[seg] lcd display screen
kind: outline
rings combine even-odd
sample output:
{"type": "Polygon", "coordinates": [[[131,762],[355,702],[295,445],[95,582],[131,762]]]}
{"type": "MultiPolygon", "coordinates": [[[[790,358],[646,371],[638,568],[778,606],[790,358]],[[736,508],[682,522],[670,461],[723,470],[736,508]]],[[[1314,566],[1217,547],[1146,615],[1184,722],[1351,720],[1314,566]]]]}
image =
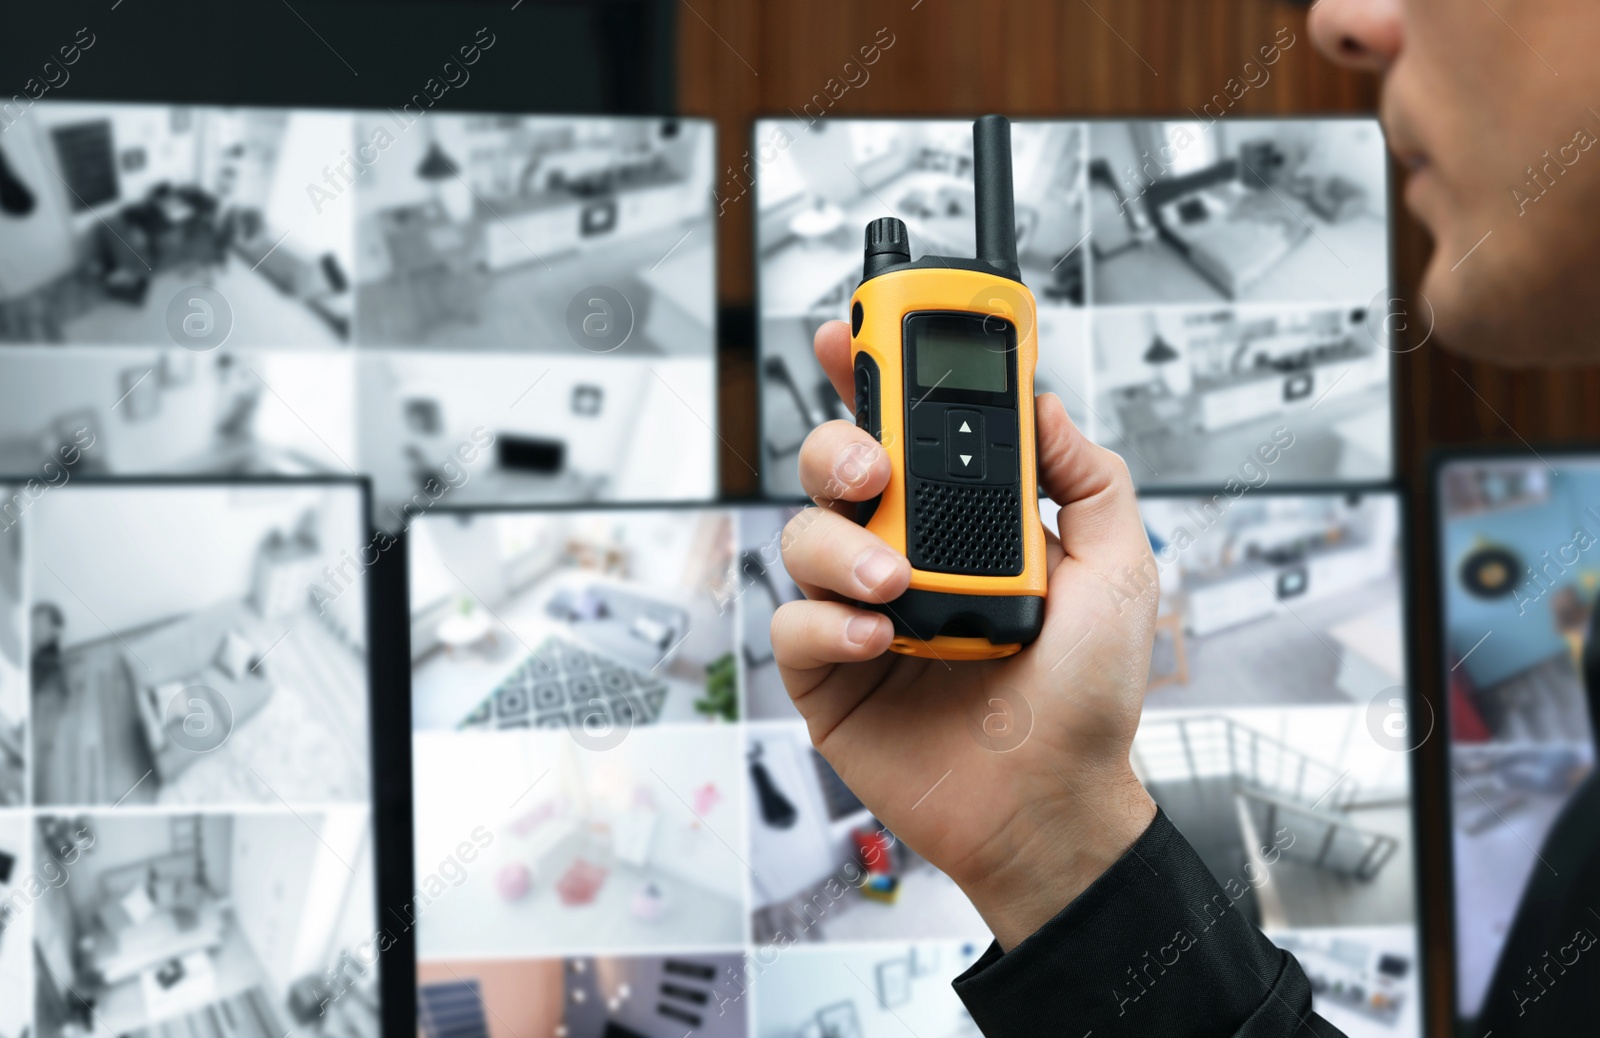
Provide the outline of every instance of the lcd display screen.
{"type": "Polygon", "coordinates": [[[977,321],[950,320],[930,322],[917,330],[915,339],[916,381],[922,387],[999,393],[1007,390],[1006,366],[1007,336],[1002,328],[987,330],[977,321]]]}

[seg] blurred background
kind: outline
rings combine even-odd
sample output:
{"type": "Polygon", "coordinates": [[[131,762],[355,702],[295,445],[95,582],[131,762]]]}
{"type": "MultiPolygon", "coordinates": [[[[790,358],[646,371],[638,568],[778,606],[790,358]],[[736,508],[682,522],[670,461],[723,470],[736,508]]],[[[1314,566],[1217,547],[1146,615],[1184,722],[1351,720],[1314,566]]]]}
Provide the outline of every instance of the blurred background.
{"type": "MultiPolygon", "coordinates": [[[[1379,98],[1377,81],[1335,68],[1316,54],[1305,31],[1306,4],[1280,0],[1019,0],[981,5],[952,0],[617,0],[481,3],[242,0],[222,15],[211,4],[112,2],[11,5],[0,25],[0,99],[19,94],[63,43],[86,31],[97,43],[48,94],[51,101],[145,101],[383,110],[414,96],[460,40],[487,26],[513,60],[483,61],[469,82],[437,98],[440,111],[680,116],[707,120],[715,132],[712,230],[715,236],[716,486],[725,500],[757,500],[762,494],[758,371],[756,147],[751,128],[762,118],[934,117],[960,120],[993,110],[1018,118],[1192,118],[1235,80],[1265,41],[1293,39],[1269,74],[1235,99],[1229,117],[1373,116],[1379,98]],[[844,67],[874,40],[882,56],[866,70],[844,67]]],[[[1428,458],[1442,448],[1600,442],[1600,369],[1521,374],[1451,355],[1432,331],[1427,302],[1415,290],[1430,244],[1402,207],[1392,205],[1392,286],[1394,469],[1408,507],[1399,510],[1401,560],[1409,610],[1430,618],[1443,613],[1435,558],[1451,550],[1427,516],[1428,458]]],[[[306,303],[280,319],[304,323],[304,339],[336,349],[349,338],[349,316],[324,265],[298,295],[306,303]]],[[[1420,623],[1410,653],[1412,686],[1427,698],[1444,687],[1442,624],[1420,623]]],[[[1444,739],[1422,746],[1413,794],[1421,804],[1446,801],[1444,739]]],[[[1452,960],[1440,942],[1427,959],[1435,1029],[1451,1017],[1452,960]]],[[[1446,883],[1420,883],[1423,931],[1438,943],[1452,914],[1446,883]]],[[[1443,875],[1446,831],[1424,827],[1414,850],[1422,876],[1443,875]]],[[[391,382],[434,383],[432,372],[408,373],[418,361],[395,355],[391,382]]],[[[315,119],[302,126],[242,127],[237,132],[316,135],[315,119]]],[[[382,330],[402,347],[423,337],[414,326],[382,330]]],[[[350,268],[351,241],[320,245],[350,268]]],[[[295,380],[292,358],[283,358],[283,379],[295,380]]],[[[946,951],[949,962],[969,955],[958,945],[946,951]]],[[[293,445],[318,455],[317,443],[293,445]]]]}

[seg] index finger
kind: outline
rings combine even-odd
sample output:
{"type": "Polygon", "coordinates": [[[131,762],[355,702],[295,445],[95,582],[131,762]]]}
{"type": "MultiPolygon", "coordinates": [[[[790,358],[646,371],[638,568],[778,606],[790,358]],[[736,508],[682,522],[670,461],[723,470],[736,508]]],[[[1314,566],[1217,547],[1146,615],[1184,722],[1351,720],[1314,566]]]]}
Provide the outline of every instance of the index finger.
{"type": "Polygon", "coordinates": [[[841,399],[847,406],[854,407],[854,377],[850,353],[850,327],[843,319],[825,322],[815,333],[814,340],[815,355],[841,399]]]}
{"type": "Polygon", "coordinates": [[[1127,565],[1138,565],[1150,551],[1150,543],[1139,511],[1135,490],[1125,461],[1113,451],[1092,442],[1072,421],[1058,397],[1048,392],[1037,397],[1035,404],[1040,489],[1060,506],[1058,521],[1060,538],[1066,554],[1075,558],[1096,560],[1116,571],[1127,565]]]}

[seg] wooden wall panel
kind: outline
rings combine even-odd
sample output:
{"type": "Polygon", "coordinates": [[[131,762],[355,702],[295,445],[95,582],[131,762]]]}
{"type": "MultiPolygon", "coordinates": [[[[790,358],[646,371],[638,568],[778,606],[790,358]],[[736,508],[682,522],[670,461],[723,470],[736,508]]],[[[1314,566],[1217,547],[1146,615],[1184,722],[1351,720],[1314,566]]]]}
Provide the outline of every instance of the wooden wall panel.
{"type": "MultiPolygon", "coordinates": [[[[1242,97],[1235,112],[1262,113],[1373,109],[1377,90],[1370,80],[1330,71],[1312,52],[1298,7],[1266,0],[1188,0],[1182,3],[1043,0],[980,3],[969,0],[902,0],[869,4],[858,0],[695,0],[680,13],[680,105],[684,112],[718,119],[724,172],[740,169],[749,140],[749,119],[760,114],[782,114],[825,96],[830,79],[842,80],[841,67],[885,29],[895,42],[868,71],[871,79],[837,99],[830,115],[974,115],[993,110],[1017,116],[1148,114],[1180,114],[1222,94],[1229,79],[1283,28],[1295,34],[1296,42],[1270,70],[1272,80],[1242,97]]],[[[748,207],[730,204],[721,234],[723,303],[748,304],[752,294],[748,207]]]]}
{"type": "MultiPolygon", "coordinates": [[[[830,111],[842,115],[975,115],[992,110],[1015,116],[1176,115],[1201,108],[1284,28],[1296,41],[1271,69],[1271,81],[1245,94],[1230,114],[1373,113],[1380,93],[1374,79],[1336,69],[1315,53],[1305,29],[1304,6],[1274,0],[683,0],[679,20],[680,103],[684,112],[717,120],[724,171],[742,167],[753,117],[802,109],[881,28],[893,33],[894,43],[870,69],[871,80],[843,95],[830,111]]],[[[1411,494],[1410,536],[1417,687],[1431,699],[1440,678],[1431,556],[1435,542],[1423,509],[1426,457],[1438,447],[1478,443],[1600,442],[1600,368],[1558,373],[1519,373],[1454,357],[1436,336],[1397,360],[1396,407],[1400,481],[1411,494]]],[[[722,346],[723,489],[731,497],[756,495],[759,455],[754,417],[753,320],[727,321],[722,346]]],[[[718,227],[721,304],[737,319],[753,304],[752,197],[729,202],[718,227]]],[[[1430,249],[1426,237],[1396,198],[1396,290],[1412,311],[1411,342],[1428,329],[1416,286],[1430,249]]],[[[1448,1017],[1448,964],[1442,937],[1448,916],[1436,883],[1424,882],[1437,1026],[1448,1017]]],[[[1424,810],[1441,803],[1442,736],[1422,748],[1420,802],[1424,810]]],[[[1419,848],[1425,874],[1442,870],[1443,835],[1434,833],[1419,848]]]]}

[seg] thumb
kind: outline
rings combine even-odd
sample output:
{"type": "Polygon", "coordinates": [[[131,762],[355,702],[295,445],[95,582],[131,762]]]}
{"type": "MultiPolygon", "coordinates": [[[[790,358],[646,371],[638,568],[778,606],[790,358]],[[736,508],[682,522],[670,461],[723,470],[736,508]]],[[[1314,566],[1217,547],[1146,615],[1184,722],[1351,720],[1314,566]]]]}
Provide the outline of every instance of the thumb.
{"type": "Polygon", "coordinates": [[[1132,480],[1126,463],[1119,455],[1090,441],[1072,421],[1057,395],[1044,393],[1036,398],[1036,426],[1040,490],[1060,506],[1058,533],[1067,556],[1083,560],[1102,573],[1121,573],[1126,566],[1142,570],[1150,552],[1150,542],[1138,509],[1132,480]]]}

